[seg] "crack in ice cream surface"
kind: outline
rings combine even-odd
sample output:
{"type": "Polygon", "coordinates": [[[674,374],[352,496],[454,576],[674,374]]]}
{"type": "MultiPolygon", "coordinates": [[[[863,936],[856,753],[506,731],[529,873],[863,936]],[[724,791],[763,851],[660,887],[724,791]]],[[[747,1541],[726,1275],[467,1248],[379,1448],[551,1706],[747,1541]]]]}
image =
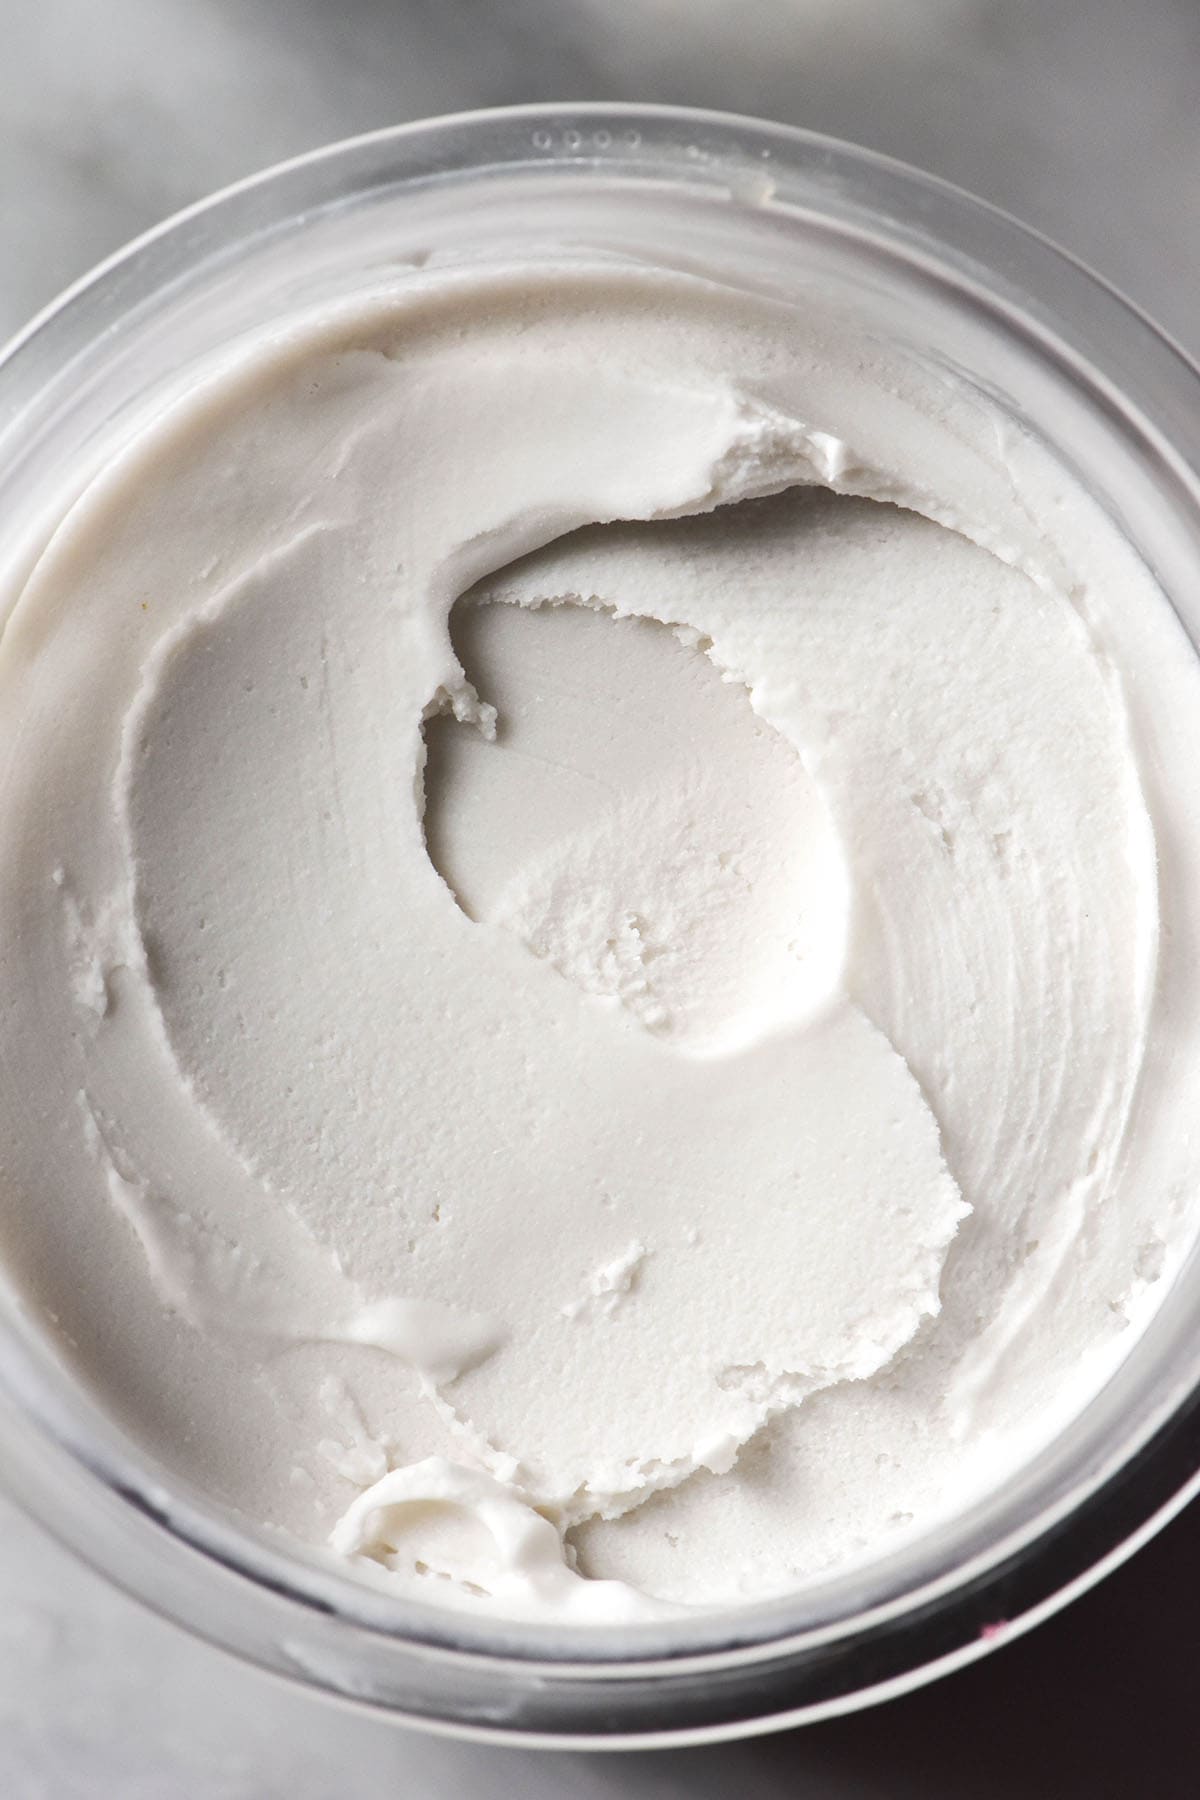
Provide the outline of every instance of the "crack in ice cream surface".
{"type": "MultiPolygon", "coordinates": [[[[119,1300],[211,1455],[210,1485],[252,1516],[320,1537],[346,1499],[315,1398],[335,1373],[386,1446],[390,1470],[351,1507],[336,1543],[428,1598],[441,1514],[477,1513],[510,1549],[475,1580],[457,1548],[443,1570],[458,1603],[585,1617],[584,1575],[607,1576],[594,1617],[729,1598],[728,1553],[699,1550],[683,1589],[669,1567],[661,1509],[720,1511],[747,1441],[827,1419],[885,1377],[931,1415],[920,1480],[1009,1419],[988,1397],[1015,1337],[1040,1328],[1054,1356],[1103,1335],[1102,1294],[1051,1326],[1053,1287],[1071,1256],[1120,1257],[1116,1240],[1084,1241],[1123,1157],[1151,1006],[1157,925],[1153,840],[1119,685],[1022,516],[996,518],[1013,480],[966,401],[940,440],[912,371],[846,359],[840,421],[820,371],[780,357],[790,312],[682,279],[587,270],[435,277],[218,371],[92,484],[47,549],[0,643],[0,682],[25,696],[5,731],[40,731],[38,775],[12,757],[1,817],[4,931],[26,957],[3,1048],[36,1034],[25,1077],[62,1093],[62,1146],[48,1176],[111,1254],[92,1304],[119,1300]],[[939,523],[829,486],[888,496],[937,490],[939,523]],[[65,693],[79,697],[71,732],[49,738],[46,711],[65,693]]],[[[804,1510],[771,1567],[754,1551],[733,1586],[778,1590],[803,1570],[804,1510]]],[[[188,1455],[140,1420],[167,1460],[188,1455]]]]}

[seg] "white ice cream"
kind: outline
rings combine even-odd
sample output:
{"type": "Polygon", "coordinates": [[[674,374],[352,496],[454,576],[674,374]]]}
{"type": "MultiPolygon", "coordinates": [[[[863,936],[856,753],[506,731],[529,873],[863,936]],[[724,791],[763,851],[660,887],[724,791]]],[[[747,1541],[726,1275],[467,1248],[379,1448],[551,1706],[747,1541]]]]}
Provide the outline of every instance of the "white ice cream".
{"type": "Polygon", "coordinates": [[[930,1523],[1000,1477],[1092,1393],[1196,1226],[1191,1149],[1171,1124],[1194,1100],[1196,856],[1180,850],[1160,883],[1155,833],[1186,849],[1197,826],[1155,771],[1198,747],[1200,680],[1172,614],[1114,529],[1045,457],[965,390],[835,323],[677,276],[563,267],[430,275],[243,349],[142,429],[70,508],[16,599],[0,642],[0,1166],[6,1260],[103,1400],[174,1473],[253,1519],[333,1547],[376,1581],[457,1607],[600,1621],[774,1594],[930,1523]]]}

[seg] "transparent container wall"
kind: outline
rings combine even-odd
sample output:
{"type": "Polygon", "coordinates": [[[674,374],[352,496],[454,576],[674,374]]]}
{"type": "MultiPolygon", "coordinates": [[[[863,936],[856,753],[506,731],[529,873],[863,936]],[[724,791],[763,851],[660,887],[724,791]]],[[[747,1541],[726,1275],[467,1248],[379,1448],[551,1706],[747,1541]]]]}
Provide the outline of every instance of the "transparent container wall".
{"type": "MultiPolygon", "coordinates": [[[[182,217],[97,273],[33,326],[0,370],[0,601],[6,609],[62,507],[137,423],[194,379],[207,360],[287,313],[389,285],[431,262],[629,258],[829,309],[956,372],[1047,445],[1117,519],[1196,638],[1200,620],[1200,377],[1143,319],[1069,260],[988,208],[892,164],[801,134],[692,114],[598,108],[485,115],[381,134],[287,166],[182,217]]],[[[1194,1255],[1141,1339],[1087,1412],[1005,1487],[940,1531],[792,1599],[677,1624],[574,1632],[482,1622],[390,1600],[216,1512],[148,1462],[92,1402],[11,1289],[0,1295],[0,1446],[6,1482],[54,1531],[122,1585],[205,1636],[279,1672],[439,1727],[576,1743],[719,1736],[858,1704],[976,1652],[989,1617],[1017,1618],[1066,1593],[1179,1493],[1200,1464],[1194,1400],[1200,1387],[1200,1265],[1194,1255]]]]}

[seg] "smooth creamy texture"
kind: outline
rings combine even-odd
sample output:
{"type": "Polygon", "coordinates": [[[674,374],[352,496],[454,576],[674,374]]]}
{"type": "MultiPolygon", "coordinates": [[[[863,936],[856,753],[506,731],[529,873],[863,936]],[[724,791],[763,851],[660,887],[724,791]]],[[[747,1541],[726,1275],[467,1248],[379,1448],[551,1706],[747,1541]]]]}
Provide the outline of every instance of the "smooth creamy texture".
{"type": "MultiPolygon", "coordinates": [[[[1195,1020],[1184,985],[1164,1012],[1155,831],[1123,668],[1196,705],[1197,679],[1165,604],[1113,531],[1049,463],[962,389],[815,316],[633,269],[442,274],[248,349],[152,423],[73,506],[20,595],[0,642],[0,901],[5,1239],[10,1261],[106,1399],[165,1462],[252,1518],[334,1546],[372,1578],[445,1604],[568,1619],[628,1619],[783,1590],[961,1504],[1083,1401],[1194,1226],[1190,1150],[1161,1129],[1195,1076],[1160,1048],[1195,1020]]],[[[1163,904],[1195,898],[1192,864],[1163,904]]]]}

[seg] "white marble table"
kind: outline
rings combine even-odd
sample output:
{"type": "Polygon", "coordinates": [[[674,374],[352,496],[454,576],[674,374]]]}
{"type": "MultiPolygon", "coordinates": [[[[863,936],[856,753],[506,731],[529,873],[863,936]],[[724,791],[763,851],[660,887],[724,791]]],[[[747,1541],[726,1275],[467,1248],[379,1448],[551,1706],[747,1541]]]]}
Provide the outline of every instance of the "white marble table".
{"type": "MultiPolygon", "coordinates": [[[[737,0],[85,0],[0,0],[0,332],[11,329],[69,279],[136,231],[220,183],[331,138],[439,111],[533,99],[657,99],[759,113],[859,140],[947,175],[1041,226],[1120,284],[1196,352],[1200,350],[1200,5],[1182,0],[737,0]]],[[[936,1688],[853,1719],[728,1749],[590,1758],[475,1749],[428,1738],[338,1709],[234,1664],[114,1595],[5,1505],[0,1505],[0,1797],[13,1800],[360,1800],[522,1795],[698,1797],[730,1793],[843,1800],[1177,1800],[1200,1792],[1193,1724],[1200,1657],[1200,1523],[1187,1514],[1147,1552],[1061,1619],[936,1688]]]]}

